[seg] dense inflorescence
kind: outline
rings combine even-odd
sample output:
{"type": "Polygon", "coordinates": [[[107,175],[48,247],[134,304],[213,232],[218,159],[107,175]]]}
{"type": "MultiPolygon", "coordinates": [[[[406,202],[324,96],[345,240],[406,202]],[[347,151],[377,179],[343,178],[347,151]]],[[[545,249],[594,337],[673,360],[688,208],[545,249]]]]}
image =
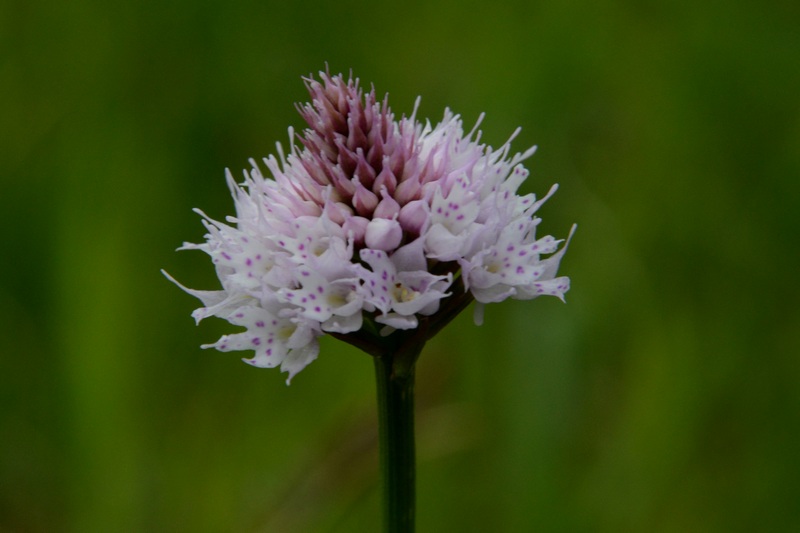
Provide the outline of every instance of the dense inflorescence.
{"type": "Polygon", "coordinates": [[[416,121],[416,114],[396,120],[385,99],[377,101],[374,88],[365,94],[357,80],[320,73],[321,81],[305,79],[312,101],[297,108],[309,127],[296,137],[290,128],[290,152],[262,160],[272,176],[266,179],[253,159],[240,185],[227,173],[237,212],[223,224],[202,215],[208,232],[202,244],[186,244],[180,249],[199,249],[212,256],[223,290],[201,291],[181,287],[204,303],[193,315],[197,321],[214,315],[246,329],[207,346],[223,351],[254,350],[255,356],[245,361],[262,368],[280,365],[290,378],[318,356],[318,336],[329,333],[344,339],[378,323],[383,335],[419,327],[420,320],[431,320],[452,297],[477,301],[476,321],[480,321],[482,305],[510,298],[529,299],[542,295],[562,297],[569,288],[569,278],[556,276],[566,245],[552,236],[536,237],[537,209],[556,191],[556,185],[542,198],[516,193],[529,172],[521,164],[535,149],[509,156],[511,139],[497,150],[480,143],[478,125],[465,135],[460,117],[446,110],[442,121],[434,126],[416,121]]]}

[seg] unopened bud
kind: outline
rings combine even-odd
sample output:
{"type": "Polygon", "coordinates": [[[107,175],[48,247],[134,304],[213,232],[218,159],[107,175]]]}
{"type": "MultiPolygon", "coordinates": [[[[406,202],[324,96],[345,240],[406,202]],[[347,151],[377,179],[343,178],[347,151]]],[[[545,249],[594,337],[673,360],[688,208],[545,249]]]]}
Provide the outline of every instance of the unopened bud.
{"type": "Polygon", "coordinates": [[[401,208],[398,219],[401,225],[404,230],[415,235],[420,235],[426,230],[430,219],[428,204],[423,200],[416,200],[407,204],[401,208]]]}
{"type": "Polygon", "coordinates": [[[372,249],[386,251],[391,251],[395,249],[400,245],[403,235],[403,231],[399,223],[395,220],[377,218],[368,222],[366,229],[365,242],[367,247],[372,249]]]}

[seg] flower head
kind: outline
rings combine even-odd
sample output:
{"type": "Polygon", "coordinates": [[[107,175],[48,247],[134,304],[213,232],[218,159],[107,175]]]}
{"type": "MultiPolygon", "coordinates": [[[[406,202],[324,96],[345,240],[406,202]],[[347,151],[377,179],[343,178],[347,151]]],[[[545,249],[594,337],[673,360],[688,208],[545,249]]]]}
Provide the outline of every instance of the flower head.
{"type": "Polygon", "coordinates": [[[202,244],[184,244],[181,249],[200,249],[212,258],[223,289],[216,291],[199,291],[179,286],[202,301],[203,306],[192,314],[197,321],[214,315],[246,329],[207,346],[222,350],[253,350],[255,355],[246,362],[258,367],[280,367],[292,377],[318,356],[318,337],[328,333],[374,353],[380,350],[381,336],[399,335],[406,340],[418,330],[425,340],[474,299],[476,303],[476,322],[480,322],[482,305],[510,298],[529,299],[545,294],[562,298],[569,288],[569,278],[557,276],[558,264],[568,245],[551,236],[537,237],[537,209],[557,190],[555,185],[542,199],[516,192],[529,173],[521,164],[535,149],[510,155],[511,138],[497,150],[481,143],[477,125],[465,135],[460,117],[446,109],[442,121],[434,126],[416,120],[416,112],[396,120],[386,100],[377,101],[374,88],[366,93],[356,80],[321,72],[320,80],[304,79],[312,101],[296,107],[309,126],[299,136],[290,128],[290,148],[287,156],[278,144],[278,155],[262,160],[271,177],[265,177],[254,159],[241,184],[227,174],[237,213],[223,224],[200,213],[208,232],[202,244]]]}

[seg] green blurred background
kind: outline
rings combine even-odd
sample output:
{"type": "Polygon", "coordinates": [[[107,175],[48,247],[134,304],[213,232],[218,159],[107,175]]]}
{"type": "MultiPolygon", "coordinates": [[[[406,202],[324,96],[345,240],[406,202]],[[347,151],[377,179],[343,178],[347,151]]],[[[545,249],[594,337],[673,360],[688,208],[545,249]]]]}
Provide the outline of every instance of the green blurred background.
{"type": "Polygon", "coordinates": [[[199,242],[204,232],[193,206],[219,219],[233,212],[222,169],[248,167],[247,158],[271,154],[290,126],[303,126],[292,105],[307,98],[300,77],[324,68],[353,73],[389,96],[396,114],[409,113],[418,94],[423,96],[419,116],[439,120],[445,105],[462,114],[468,126],[485,110],[484,139],[498,146],[521,124],[516,150],[539,144],[525,190],[543,194],[554,181],[562,188],[542,209],[544,231],[564,237],[573,221],[580,227],[561,269],[573,280],[567,306],[554,299],[491,305],[484,327],[474,327],[469,311],[428,346],[418,368],[419,531],[675,532],[800,531],[800,97],[800,3],[638,1],[487,2],[444,0],[379,3],[88,1],[13,1],[0,6],[0,352],[0,532],[190,531],[341,532],[376,531],[379,521],[371,360],[348,346],[326,339],[321,357],[286,387],[283,374],[250,368],[233,355],[198,349],[232,327],[212,319],[195,328],[189,314],[198,304],[160,276],[163,267],[193,288],[216,288],[211,262],[201,252],[173,252],[184,241],[199,242]]]}

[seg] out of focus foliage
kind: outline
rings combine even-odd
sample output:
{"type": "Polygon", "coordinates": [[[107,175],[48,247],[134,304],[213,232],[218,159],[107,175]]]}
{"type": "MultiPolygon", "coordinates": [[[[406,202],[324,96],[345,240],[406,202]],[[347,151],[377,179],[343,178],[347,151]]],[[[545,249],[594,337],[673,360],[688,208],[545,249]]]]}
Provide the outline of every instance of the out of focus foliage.
{"type": "Polygon", "coordinates": [[[800,530],[800,245],[800,5],[796,2],[486,2],[439,0],[385,3],[78,1],[54,3],[12,0],[0,10],[0,436],[0,530],[16,532],[194,531],[337,532],[376,531],[378,518],[372,368],[369,357],[332,340],[324,343],[321,357],[286,387],[279,372],[252,369],[233,355],[198,349],[231,327],[211,320],[196,329],[188,314],[198,303],[167,282],[158,271],[162,266],[193,288],[216,288],[212,266],[201,252],[172,253],[185,240],[197,242],[204,232],[193,206],[219,219],[232,212],[222,169],[248,167],[247,158],[267,155],[301,122],[292,104],[306,98],[300,77],[324,68],[349,71],[386,93],[396,114],[411,113],[416,95],[423,95],[419,116],[437,120],[448,105],[470,122],[485,110],[484,139],[497,146],[520,124],[517,150],[538,144],[526,190],[543,194],[554,181],[562,187],[543,209],[544,231],[563,237],[574,220],[580,227],[561,268],[574,282],[566,305],[547,299],[490,306],[481,329],[465,314],[428,347],[418,368],[419,531],[487,531],[708,532],[800,530]]]}

